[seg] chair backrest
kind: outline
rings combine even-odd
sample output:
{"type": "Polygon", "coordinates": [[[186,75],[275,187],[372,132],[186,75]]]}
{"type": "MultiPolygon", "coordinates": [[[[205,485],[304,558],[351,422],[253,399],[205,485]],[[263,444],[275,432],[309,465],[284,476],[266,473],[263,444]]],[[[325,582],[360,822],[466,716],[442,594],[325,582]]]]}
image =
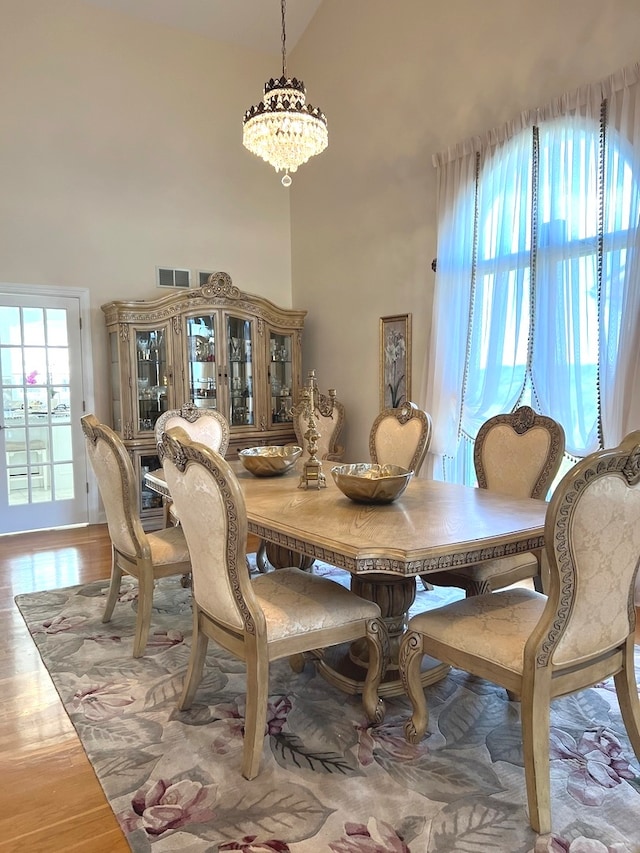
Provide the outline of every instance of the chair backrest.
{"type": "Polygon", "coordinates": [[[562,426],[550,417],[537,414],[529,406],[522,406],[512,413],[496,415],[485,422],[478,432],[474,447],[474,463],[479,487],[484,488],[514,497],[531,497],[544,499],[560,467],[565,445],[565,435],[562,426]]]}
{"type": "Polygon", "coordinates": [[[576,665],[615,649],[635,632],[634,586],[640,560],[640,430],[627,436],[617,448],[595,452],[576,464],[558,484],[548,508],[545,527],[545,539],[550,575],[549,595],[545,612],[526,648],[537,666],[544,666],[549,659],[556,666],[576,665]]]}
{"type": "MultiPolygon", "coordinates": [[[[341,461],[344,455],[345,448],[337,443],[344,425],[345,415],[344,405],[339,401],[334,399],[332,412],[330,416],[324,416],[317,408],[314,413],[314,418],[319,436],[318,443],[317,458],[334,461],[341,461]]],[[[308,427],[308,421],[304,416],[301,402],[293,408],[293,423],[297,444],[303,448],[303,458],[308,455],[308,445],[304,437],[308,427]]],[[[319,394],[320,408],[324,410],[331,405],[330,398],[323,394],[319,394]]]]}
{"type": "Polygon", "coordinates": [[[247,532],[246,506],[234,472],[219,453],[191,439],[182,428],[174,427],[164,433],[162,450],[165,478],[180,519],[191,557],[193,593],[198,605],[215,621],[235,631],[265,636],[265,619],[253,593],[245,559],[247,532]]]}
{"type": "Polygon", "coordinates": [[[92,413],[81,418],[87,454],[96,478],[106,515],[110,538],[115,548],[125,555],[140,557],[149,546],[140,519],[138,502],[139,498],[139,489],[130,457],[120,437],[111,429],[97,420],[92,413]]]}
{"type": "Polygon", "coordinates": [[[386,408],[376,417],[370,430],[369,447],[371,462],[378,464],[391,464],[403,467],[417,474],[427,454],[432,435],[432,421],[429,415],[412,402],[406,402],[398,408],[386,408]]]}
{"type": "Polygon", "coordinates": [[[190,403],[186,403],[178,410],[169,410],[160,415],[155,425],[155,435],[156,443],[159,449],[165,431],[176,426],[182,427],[189,437],[211,448],[224,456],[228,448],[230,435],[228,420],[217,410],[199,408],[190,403]]]}

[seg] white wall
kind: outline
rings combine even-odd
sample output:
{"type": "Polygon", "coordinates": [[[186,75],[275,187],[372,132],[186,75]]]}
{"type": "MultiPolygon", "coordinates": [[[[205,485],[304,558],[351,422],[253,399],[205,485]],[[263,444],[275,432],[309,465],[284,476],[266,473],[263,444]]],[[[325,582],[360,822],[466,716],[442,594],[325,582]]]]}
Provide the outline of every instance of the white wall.
{"type": "Polygon", "coordinates": [[[96,7],[77,0],[0,0],[0,282],[90,288],[97,415],[108,418],[106,338],[100,305],[115,298],[150,298],[167,293],[155,288],[155,267],[162,266],[229,272],[237,286],[287,307],[291,305],[289,199],[274,171],[242,147],[243,110],[259,100],[264,82],[279,66],[279,57],[254,53],[96,7]]]}
{"type": "Polygon", "coordinates": [[[430,264],[436,252],[435,192],[437,180],[430,157],[449,145],[493,127],[572,88],[599,79],[640,58],[640,3],[636,0],[511,0],[428,2],[421,0],[324,0],[290,60],[289,72],[305,79],[311,103],[320,105],[329,121],[329,149],[301,168],[292,188],[293,305],[308,309],[305,337],[305,367],[316,367],[322,388],[336,387],[346,407],[345,443],[349,460],[368,459],[367,432],[378,410],[378,317],[405,312],[413,314],[413,397],[421,394],[428,341],[434,277],[430,264]]]}

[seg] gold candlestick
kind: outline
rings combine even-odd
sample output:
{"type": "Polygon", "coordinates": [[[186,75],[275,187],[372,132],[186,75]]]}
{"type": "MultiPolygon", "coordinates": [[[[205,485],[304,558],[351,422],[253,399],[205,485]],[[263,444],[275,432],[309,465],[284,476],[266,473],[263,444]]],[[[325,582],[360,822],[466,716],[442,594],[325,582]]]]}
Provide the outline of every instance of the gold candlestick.
{"type": "Polygon", "coordinates": [[[326,479],[322,469],[322,463],[317,457],[319,433],[316,412],[320,415],[327,417],[332,417],[337,391],[329,388],[329,398],[328,402],[321,399],[315,374],[315,370],[309,370],[307,380],[307,386],[301,390],[302,415],[307,422],[307,429],[303,435],[306,440],[309,457],[304,463],[299,484],[299,488],[313,487],[318,488],[326,487],[326,479]]]}

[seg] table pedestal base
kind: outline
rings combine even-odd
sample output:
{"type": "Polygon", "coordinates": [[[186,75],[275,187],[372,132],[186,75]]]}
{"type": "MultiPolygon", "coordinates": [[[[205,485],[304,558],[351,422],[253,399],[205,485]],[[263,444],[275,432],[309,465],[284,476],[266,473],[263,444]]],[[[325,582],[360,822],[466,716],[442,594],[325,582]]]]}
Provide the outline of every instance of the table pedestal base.
{"type": "MultiPolygon", "coordinates": [[[[385,676],[380,686],[379,693],[382,698],[405,694],[399,673],[398,661],[400,644],[407,627],[409,609],[415,600],[416,590],[416,578],[412,576],[405,577],[386,574],[351,575],[351,590],[362,598],[376,602],[380,606],[382,620],[388,631],[390,653],[385,676]]],[[[368,662],[368,647],[365,639],[352,643],[327,648],[316,656],[318,670],[328,682],[349,694],[362,693],[368,662]]],[[[266,541],[258,554],[258,565],[264,571],[260,564],[266,558],[276,568],[294,565],[306,570],[311,568],[314,560],[266,541]]],[[[432,658],[423,657],[421,682],[424,688],[446,677],[450,667],[432,658]]]]}
{"type": "MultiPolygon", "coordinates": [[[[408,622],[408,611],[416,597],[416,581],[414,577],[397,577],[385,574],[363,576],[353,575],[351,581],[351,590],[361,597],[376,602],[381,610],[381,615],[389,636],[390,655],[385,676],[380,686],[379,695],[384,698],[403,694],[404,690],[399,675],[398,660],[400,644],[408,622]]],[[[318,662],[318,669],[328,681],[348,693],[361,693],[368,663],[368,650],[366,641],[362,640],[351,644],[326,649],[323,656],[318,662]]],[[[450,667],[426,656],[423,662],[422,686],[426,687],[442,679],[450,667]]]]}
{"type": "MultiPolygon", "coordinates": [[[[348,644],[326,648],[322,657],[316,663],[319,672],[327,681],[348,694],[361,694],[364,686],[365,673],[364,668],[352,661],[348,644]]],[[[439,681],[446,676],[449,671],[450,667],[429,657],[423,657],[423,672],[421,678],[422,687],[426,687],[439,681]]],[[[397,659],[395,668],[388,669],[379,689],[379,694],[382,699],[404,694],[404,688],[397,672],[397,659]]]]}
{"type": "Polygon", "coordinates": [[[265,573],[269,571],[271,566],[276,569],[286,567],[297,567],[304,571],[309,571],[313,565],[315,561],[314,557],[309,557],[276,544],[262,540],[256,553],[256,564],[260,572],[265,573]]]}

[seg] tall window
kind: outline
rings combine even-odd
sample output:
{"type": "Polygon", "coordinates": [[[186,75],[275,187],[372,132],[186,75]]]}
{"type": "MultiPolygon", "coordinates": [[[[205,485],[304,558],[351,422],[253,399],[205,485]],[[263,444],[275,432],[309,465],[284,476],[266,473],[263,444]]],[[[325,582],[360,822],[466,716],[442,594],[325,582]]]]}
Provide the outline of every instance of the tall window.
{"type": "Polygon", "coordinates": [[[576,457],[618,442],[630,427],[631,402],[638,368],[637,341],[640,337],[639,215],[640,211],[640,103],[637,80],[632,87],[624,86],[605,97],[590,87],[573,100],[574,109],[535,118],[503,141],[465,150],[459,158],[440,164],[440,213],[436,293],[427,403],[434,416],[435,476],[473,483],[472,445],[480,425],[491,416],[527,404],[559,421],[565,429],[567,451],[576,457]]]}

